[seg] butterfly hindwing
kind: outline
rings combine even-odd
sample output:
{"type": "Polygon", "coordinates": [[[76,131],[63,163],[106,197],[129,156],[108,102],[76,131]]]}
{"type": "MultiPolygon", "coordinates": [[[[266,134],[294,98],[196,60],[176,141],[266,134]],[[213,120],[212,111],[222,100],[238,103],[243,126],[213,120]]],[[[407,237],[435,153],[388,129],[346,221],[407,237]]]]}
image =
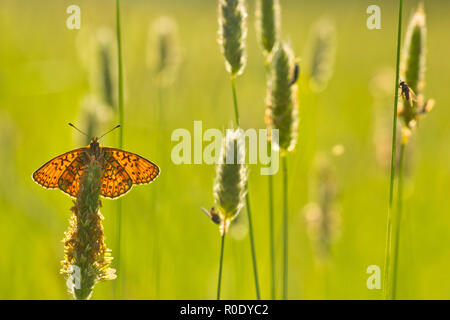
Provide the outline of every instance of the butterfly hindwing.
{"type": "Polygon", "coordinates": [[[120,196],[124,194],[130,190],[133,184],[133,182],[129,175],[125,169],[115,158],[110,152],[104,152],[104,171],[102,179],[101,192],[101,196],[109,198],[115,198],[120,196]]]}
{"type": "Polygon", "coordinates": [[[124,151],[119,149],[112,148],[102,147],[102,150],[109,154],[123,167],[130,178],[133,184],[144,184],[152,182],[158,176],[160,171],[157,165],[142,157],[133,153],[124,151]]]}
{"type": "Polygon", "coordinates": [[[46,188],[59,188],[58,182],[60,178],[63,174],[68,166],[83,152],[88,148],[80,148],[68,152],[58,156],[49,161],[33,173],[33,180],[39,184],[46,188]]]}

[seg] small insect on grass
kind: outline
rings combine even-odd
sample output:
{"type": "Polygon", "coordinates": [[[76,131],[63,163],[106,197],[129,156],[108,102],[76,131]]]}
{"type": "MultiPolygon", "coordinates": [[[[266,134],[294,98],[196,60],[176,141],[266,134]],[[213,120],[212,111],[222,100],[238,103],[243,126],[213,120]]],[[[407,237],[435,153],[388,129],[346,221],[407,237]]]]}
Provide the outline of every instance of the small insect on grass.
{"type": "MultiPolygon", "coordinates": [[[[236,84],[236,77],[243,73],[246,63],[246,57],[245,42],[247,34],[247,28],[246,23],[247,13],[244,0],[219,0],[219,12],[218,19],[219,25],[218,40],[220,47],[225,59],[225,65],[226,69],[230,74],[231,86],[232,90],[235,119],[235,130],[240,128],[239,106],[238,106],[236,84]]],[[[249,193],[248,190],[248,185],[246,185],[247,192],[245,197],[249,229],[250,240],[256,296],[259,301],[260,298],[260,292],[257,267],[256,254],[249,193]]]]}
{"type": "MultiPolygon", "coordinates": [[[[256,25],[257,35],[262,51],[264,58],[264,65],[266,81],[270,86],[270,71],[271,60],[273,56],[272,52],[279,40],[280,36],[280,6],[278,0],[257,0],[256,19],[256,25]]],[[[269,242],[271,266],[271,297],[274,301],[276,297],[276,267],[275,250],[274,201],[273,174],[271,171],[268,177],[268,207],[269,215],[268,219],[269,225],[269,242]]],[[[269,135],[268,137],[268,149],[271,154],[272,151],[272,146],[269,135]]]]}
{"type": "MultiPolygon", "coordinates": [[[[133,185],[150,183],[159,176],[160,170],[157,165],[136,154],[118,149],[100,146],[98,141],[106,134],[120,126],[116,126],[99,138],[92,138],[90,145],[70,151],[54,158],[33,173],[32,179],[45,188],[53,189],[57,188],[72,197],[76,198],[75,205],[72,209],[73,213],[69,230],[66,234],[65,243],[65,258],[61,272],[69,277],[69,288],[76,299],[86,299],[90,297],[95,283],[101,280],[113,279],[114,270],[109,268],[111,260],[110,252],[104,243],[102,221],[102,217],[99,210],[101,206],[100,196],[112,199],[118,198],[130,191],[133,185]]],[[[68,123],[79,132],[84,133],[73,125],[68,123]]]]}
{"type": "Polygon", "coordinates": [[[244,163],[245,159],[245,153],[244,138],[241,129],[232,130],[228,129],[220,154],[220,161],[216,168],[216,177],[213,190],[217,211],[213,206],[209,211],[203,208],[201,209],[210,219],[215,224],[219,226],[221,237],[221,244],[219,270],[217,292],[217,300],[219,300],[221,295],[222,272],[223,266],[223,259],[225,243],[225,238],[231,223],[238,215],[244,206],[247,192],[247,184],[248,174],[246,166],[244,163]]]}
{"type": "MultiPolygon", "coordinates": [[[[398,278],[397,280],[400,251],[400,236],[402,220],[403,206],[403,191],[405,159],[405,155],[406,147],[422,116],[430,111],[434,105],[434,99],[424,99],[425,77],[426,47],[426,17],[422,4],[413,15],[409,23],[406,35],[401,61],[401,68],[400,75],[403,80],[399,82],[398,86],[401,90],[401,95],[402,99],[397,112],[401,122],[401,141],[399,155],[397,193],[397,206],[395,214],[392,216],[388,231],[389,240],[387,250],[387,257],[386,276],[387,284],[386,297],[392,299],[396,299],[398,294],[397,292],[398,278]]],[[[393,185],[391,181],[391,194],[393,185]]],[[[391,195],[391,208],[393,200],[391,195]]]]}
{"type": "Polygon", "coordinates": [[[295,149],[297,138],[298,118],[297,89],[296,81],[300,72],[299,67],[295,62],[294,54],[289,46],[283,43],[278,43],[273,54],[271,66],[271,79],[268,86],[266,114],[266,123],[269,130],[277,129],[279,133],[279,144],[271,147],[281,150],[283,173],[283,299],[287,299],[288,293],[288,192],[287,154],[295,149]]]}
{"type": "Polygon", "coordinates": [[[402,98],[408,102],[411,107],[413,106],[413,100],[417,102],[417,98],[414,92],[405,81],[400,81],[399,87],[401,90],[401,94],[402,98]]]}

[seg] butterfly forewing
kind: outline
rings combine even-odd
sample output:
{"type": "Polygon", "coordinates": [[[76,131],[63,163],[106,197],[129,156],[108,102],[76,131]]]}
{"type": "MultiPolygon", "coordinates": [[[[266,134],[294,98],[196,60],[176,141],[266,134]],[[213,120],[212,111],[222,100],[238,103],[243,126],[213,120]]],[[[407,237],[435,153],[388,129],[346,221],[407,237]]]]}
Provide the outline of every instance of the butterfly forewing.
{"type": "Polygon", "coordinates": [[[33,180],[39,184],[46,188],[59,188],[59,183],[60,177],[62,176],[66,169],[83,151],[87,150],[87,148],[80,148],[68,152],[58,156],[49,161],[33,173],[33,180]]]}

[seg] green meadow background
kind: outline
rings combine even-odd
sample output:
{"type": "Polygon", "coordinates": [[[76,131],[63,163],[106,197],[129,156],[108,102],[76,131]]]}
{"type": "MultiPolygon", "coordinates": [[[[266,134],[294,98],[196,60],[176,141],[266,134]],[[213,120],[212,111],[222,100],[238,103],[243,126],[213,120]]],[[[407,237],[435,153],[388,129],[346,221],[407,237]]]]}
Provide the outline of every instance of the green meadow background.
{"type": "MultiPolygon", "coordinates": [[[[295,153],[289,157],[289,299],[382,299],[382,290],[370,290],[366,288],[367,266],[378,265],[383,269],[389,186],[388,158],[378,150],[388,149],[391,134],[396,34],[397,1],[333,1],[281,0],[283,40],[289,40],[305,71],[309,62],[305,55],[310,31],[317,20],[325,15],[337,26],[337,52],[333,76],[326,90],[317,95],[308,94],[305,76],[300,79],[300,111],[299,140],[295,153]],[[303,208],[311,200],[315,153],[329,154],[332,147],[340,144],[346,149],[340,157],[330,157],[336,176],[340,214],[340,235],[333,244],[328,267],[319,264],[306,228],[303,208]],[[382,30],[368,30],[366,9],[371,3],[381,6],[382,30]],[[385,119],[385,129],[380,131],[377,119],[385,119]],[[381,72],[387,80],[373,80],[381,72]],[[380,142],[379,135],[388,137],[380,142]]],[[[220,244],[219,229],[205,217],[199,208],[213,205],[212,186],[216,171],[213,165],[174,165],[169,159],[174,142],[170,141],[171,132],[178,127],[193,131],[193,120],[203,120],[203,128],[226,129],[234,119],[230,82],[217,41],[217,1],[213,0],[122,1],[122,30],[125,95],[124,149],[140,154],[160,165],[162,173],[153,184],[135,187],[123,199],[122,267],[116,280],[97,284],[92,299],[215,299],[220,244]],[[174,84],[160,92],[156,85],[154,70],[146,64],[147,55],[157,55],[156,47],[148,51],[148,27],[161,15],[171,16],[177,22],[181,61],[174,84]],[[121,282],[120,296],[114,296],[114,282],[121,282]],[[162,125],[158,114],[160,104],[164,112],[162,125]]],[[[59,269],[63,254],[62,240],[67,229],[73,200],[59,190],[46,190],[32,181],[31,174],[52,157],[83,145],[85,139],[66,124],[73,121],[83,129],[80,107],[83,97],[91,93],[88,71],[81,62],[80,53],[84,48],[81,33],[95,33],[100,26],[115,29],[115,1],[1,0],[0,8],[0,299],[71,299],[59,269]],[[66,9],[71,3],[81,6],[81,30],[68,30],[66,9]]],[[[409,147],[400,257],[398,297],[408,299],[450,299],[450,147],[450,93],[449,1],[425,1],[428,31],[426,95],[436,99],[435,109],[421,121],[409,147]]],[[[244,74],[236,80],[242,128],[264,128],[265,82],[263,59],[255,32],[255,0],[248,2],[248,62],[244,74]]],[[[222,293],[223,299],[254,299],[255,295],[246,214],[244,209],[226,241],[222,293]]],[[[259,166],[251,164],[249,185],[262,298],[270,299],[270,275],[267,177],[259,175],[259,166]]],[[[116,256],[116,200],[102,200],[106,243],[116,256]]],[[[281,285],[281,214],[281,173],[275,177],[275,194],[277,273],[281,285]]],[[[404,4],[405,25],[419,2],[406,0],[404,4]]],[[[117,146],[118,131],[102,139],[104,145],[117,146]]],[[[117,117],[103,124],[98,135],[118,122],[117,117]]],[[[276,290],[281,298],[280,284],[276,290]]]]}

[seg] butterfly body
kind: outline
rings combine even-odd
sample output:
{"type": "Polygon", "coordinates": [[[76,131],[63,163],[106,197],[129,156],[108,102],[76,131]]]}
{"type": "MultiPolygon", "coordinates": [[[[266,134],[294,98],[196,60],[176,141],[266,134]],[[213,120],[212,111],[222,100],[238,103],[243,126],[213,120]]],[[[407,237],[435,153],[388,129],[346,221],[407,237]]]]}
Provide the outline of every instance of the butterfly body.
{"type": "Polygon", "coordinates": [[[80,179],[90,162],[93,160],[99,161],[102,167],[101,186],[100,194],[104,197],[109,198],[118,198],[126,193],[136,184],[146,184],[151,182],[158,176],[160,171],[157,165],[142,157],[133,153],[118,149],[100,146],[98,142],[98,138],[93,138],[89,146],[70,151],[54,158],[33,173],[33,180],[42,186],[51,189],[58,188],[73,197],[77,196],[80,186],[80,179]]]}

